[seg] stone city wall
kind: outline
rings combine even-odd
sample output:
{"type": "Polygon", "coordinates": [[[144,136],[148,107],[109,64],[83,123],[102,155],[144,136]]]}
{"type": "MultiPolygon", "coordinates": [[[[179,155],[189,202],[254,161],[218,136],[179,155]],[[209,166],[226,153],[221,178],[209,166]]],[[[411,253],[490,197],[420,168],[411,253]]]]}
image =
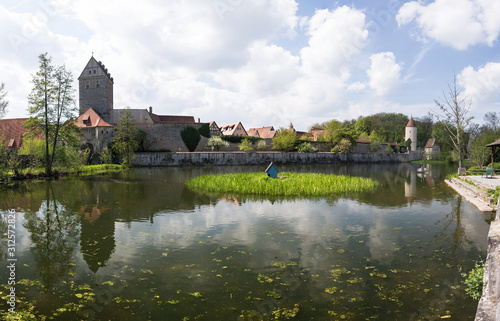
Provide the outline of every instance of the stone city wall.
{"type": "Polygon", "coordinates": [[[268,164],[272,162],[279,164],[320,164],[343,163],[397,163],[413,161],[422,159],[422,153],[390,154],[368,154],[364,153],[356,154],[324,153],[298,153],[276,152],[196,152],[192,153],[186,152],[170,153],[135,153],[135,164],[141,166],[155,167],[158,166],[205,166],[210,165],[214,166],[233,165],[251,165],[268,164]]]}
{"type": "Polygon", "coordinates": [[[500,308],[499,304],[500,294],[500,283],[498,278],[500,275],[500,217],[500,201],[498,201],[497,208],[496,219],[491,222],[488,238],[488,251],[485,267],[483,282],[484,286],[482,296],[479,302],[475,318],[475,321],[491,321],[500,320],[500,308]]]}

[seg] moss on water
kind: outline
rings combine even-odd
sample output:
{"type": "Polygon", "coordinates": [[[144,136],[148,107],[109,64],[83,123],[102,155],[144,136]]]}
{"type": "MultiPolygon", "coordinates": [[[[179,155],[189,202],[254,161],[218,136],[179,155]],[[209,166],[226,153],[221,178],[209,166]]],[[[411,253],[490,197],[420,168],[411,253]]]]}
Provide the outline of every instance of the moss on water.
{"type": "Polygon", "coordinates": [[[200,176],[187,181],[186,186],[191,189],[196,191],[208,193],[225,193],[245,195],[280,196],[308,197],[319,196],[346,195],[372,191],[381,186],[377,181],[366,178],[337,175],[333,175],[310,173],[289,173],[285,172],[280,174],[277,178],[269,178],[265,173],[244,173],[200,176]]]}

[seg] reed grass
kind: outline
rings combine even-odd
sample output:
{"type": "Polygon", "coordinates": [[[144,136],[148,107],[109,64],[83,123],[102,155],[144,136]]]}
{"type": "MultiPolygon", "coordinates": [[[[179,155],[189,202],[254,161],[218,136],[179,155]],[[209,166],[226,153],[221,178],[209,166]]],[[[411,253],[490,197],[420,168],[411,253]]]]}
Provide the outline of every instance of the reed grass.
{"type": "Polygon", "coordinates": [[[282,173],[276,178],[269,178],[265,173],[239,173],[235,174],[211,175],[200,176],[186,181],[186,186],[191,189],[200,192],[211,193],[248,195],[305,197],[320,196],[349,195],[375,190],[380,184],[374,180],[366,178],[336,175],[331,175],[311,173],[282,173]]]}

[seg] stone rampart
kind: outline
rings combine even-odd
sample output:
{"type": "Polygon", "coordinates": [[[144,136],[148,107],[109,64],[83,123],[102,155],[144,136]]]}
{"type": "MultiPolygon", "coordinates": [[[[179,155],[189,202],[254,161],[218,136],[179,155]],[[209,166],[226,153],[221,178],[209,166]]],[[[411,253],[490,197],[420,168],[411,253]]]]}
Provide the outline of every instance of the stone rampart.
{"type": "Polygon", "coordinates": [[[268,164],[272,162],[279,164],[321,164],[344,163],[396,163],[407,162],[421,159],[422,153],[390,154],[371,154],[361,153],[357,154],[325,153],[300,153],[278,152],[194,152],[192,153],[186,152],[170,153],[136,153],[135,158],[135,164],[141,166],[153,167],[164,166],[205,166],[210,165],[214,166],[233,165],[251,165],[268,164]]]}
{"type": "Polygon", "coordinates": [[[496,219],[491,222],[488,238],[488,252],[485,267],[483,282],[484,286],[482,296],[479,302],[475,318],[475,321],[491,321],[500,320],[500,308],[499,304],[500,294],[500,283],[498,278],[500,275],[500,208],[500,201],[498,201],[497,208],[496,219]]]}

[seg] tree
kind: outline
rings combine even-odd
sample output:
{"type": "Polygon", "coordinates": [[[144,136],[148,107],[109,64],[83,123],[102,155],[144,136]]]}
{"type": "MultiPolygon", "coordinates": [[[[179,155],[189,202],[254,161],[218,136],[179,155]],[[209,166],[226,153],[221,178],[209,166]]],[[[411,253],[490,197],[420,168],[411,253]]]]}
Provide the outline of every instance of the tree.
{"type": "Polygon", "coordinates": [[[473,118],[468,116],[468,111],[470,110],[471,104],[467,97],[463,95],[463,88],[457,88],[457,80],[455,74],[452,86],[448,84],[448,94],[443,93],[443,98],[440,100],[436,99],[435,102],[442,113],[432,113],[444,127],[453,145],[454,149],[457,154],[457,157],[459,168],[464,167],[462,162],[464,154],[463,150],[465,145],[464,144],[463,135],[465,130],[473,118]]]}
{"type": "Polygon", "coordinates": [[[201,139],[200,135],[197,129],[191,126],[186,126],[181,130],[180,134],[183,141],[185,145],[191,153],[195,151],[198,144],[201,139]]]}
{"type": "Polygon", "coordinates": [[[5,97],[7,94],[7,93],[4,89],[5,84],[1,82],[0,87],[0,119],[4,117],[7,111],[8,102],[5,97]]]}
{"type": "Polygon", "coordinates": [[[39,60],[40,64],[38,72],[34,75],[32,81],[33,87],[28,99],[30,119],[24,123],[31,137],[42,136],[45,142],[45,155],[44,159],[45,173],[50,176],[53,174],[53,166],[58,144],[63,143],[76,144],[79,128],[70,120],[75,118],[77,111],[74,96],[75,91],[72,87],[73,78],[71,72],[67,71],[64,66],[52,66],[51,61],[51,57],[47,53],[39,55],[39,60]]]}
{"type": "Polygon", "coordinates": [[[495,132],[499,130],[500,128],[500,118],[497,114],[496,112],[489,112],[485,114],[484,119],[486,123],[488,128],[495,132]]]}
{"type": "Polygon", "coordinates": [[[273,149],[278,150],[288,151],[292,149],[295,145],[298,139],[296,132],[293,130],[286,129],[282,128],[280,128],[277,132],[275,137],[272,139],[273,149]]]}
{"type": "Polygon", "coordinates": [[[120,155],[122,159],[122,164],[127,165],[132,165],[134,158],[134,153],[139,146],[138,137],[139,137],[137,129],[134,122],[133,116],[129,108],[127,108],[122,111],[117,125],[115,129],[115,133],[112,139],[113,147],[114,151],[120,155]]]}

